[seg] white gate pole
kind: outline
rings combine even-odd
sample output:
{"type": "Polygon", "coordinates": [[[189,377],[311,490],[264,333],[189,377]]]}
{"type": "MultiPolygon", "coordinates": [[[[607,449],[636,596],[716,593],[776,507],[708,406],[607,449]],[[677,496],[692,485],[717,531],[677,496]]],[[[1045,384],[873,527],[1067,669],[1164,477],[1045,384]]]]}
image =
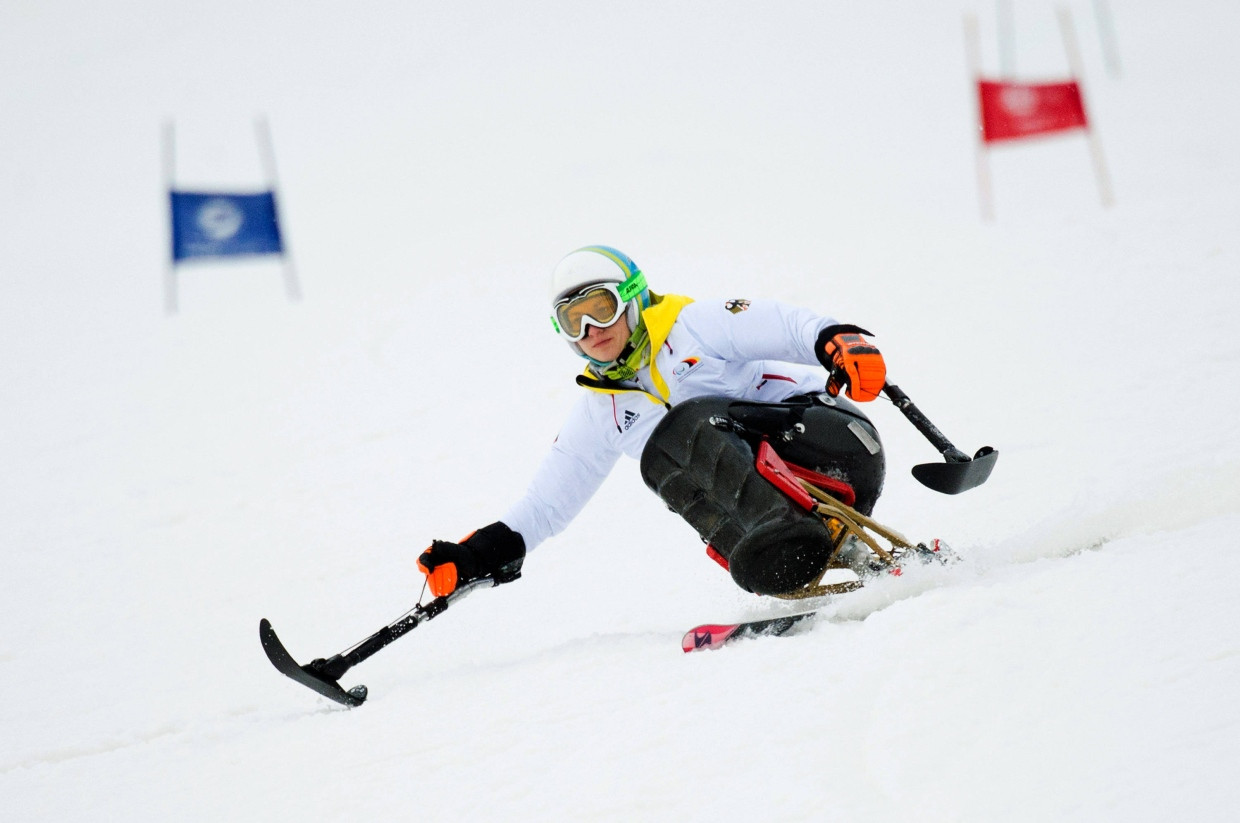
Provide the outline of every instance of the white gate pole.
{"type": "MultiPolygon", "coordinates": [[[[276,214],[279,221],[278,199],[278,183],[274,151],[268,123],[265,117],[257,117],[255,121],[256,140],[258,144],[260,156],[277,209],[276,214]]],[[[283,250],[282,254],[285,288],[288,299],[295,302],[301,300],[301,291],[287,238],[281,227],[280,233],[283,250]]]]}
{"type": "MultiPolygon", "coordinates": [[[[1102,205],[1107,208],[1114,204],[1114,200],[1110,178],[1102,151],[1101,144],[1087,110],[1086,114],[1087,122],[1086,131],[1089,143],[1102,205]]],[[[1083,66],[1077,46],[1070,11],[1065,7],[1060,5],[1056,9],[1072,75],[1080,90],[1083,104],[1085,99],[1083,79],[1083,66]]]]}
{"type": "Polygon", "coordinates": [[[994,212],[991,179],[987,151],[982,134],[982,115],[980,91],[981,73],[981,55],[980,34],[976,14],[965,14],[964,21],[966,53],[971,77],[971,92],[974,99],[974,131],[977,175],[979,196],[979,204],[982,218],[987,221],[994,220],[994,212]]]}
{"type": "Polygon", "coordinates": [[[175,171],[175,141],[174,122],[170,119],[164,123],[162,145],[165,191],[165,204],[168,210],[169,232],[168,262],[164,274],[164,298],[165,312],[169,315],[176,314],[178,310],[177,284],[174,255],[175,231],[174,218],[171,209],[171,193],[174,189],[175,171]]]}

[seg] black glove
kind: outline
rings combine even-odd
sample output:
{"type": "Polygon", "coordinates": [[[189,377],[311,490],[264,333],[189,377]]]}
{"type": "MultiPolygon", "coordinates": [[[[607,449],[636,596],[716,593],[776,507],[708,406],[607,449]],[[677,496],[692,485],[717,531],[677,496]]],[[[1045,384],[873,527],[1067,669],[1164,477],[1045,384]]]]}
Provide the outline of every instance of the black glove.
{"type": "Polygon", "coordinates": [[[427,581],[433,595],[439,597],[451,594],[460,585],[482,578],[493,578],[497,584],[509,582],[520,576],[520,571],[526,551],[523,537],[500,521],[476,530],[459,543],[436,540],[420,555],[417,563],[420,570],[427,575],[427,581]]]}

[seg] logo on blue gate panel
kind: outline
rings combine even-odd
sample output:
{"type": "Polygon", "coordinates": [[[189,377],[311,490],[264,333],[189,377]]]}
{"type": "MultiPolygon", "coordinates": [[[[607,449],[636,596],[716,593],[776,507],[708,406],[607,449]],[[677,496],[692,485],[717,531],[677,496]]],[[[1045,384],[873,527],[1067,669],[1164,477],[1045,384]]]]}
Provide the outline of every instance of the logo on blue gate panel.
{"type": "Polygon", "coordinates": [[[244,223],[244,213],[231,199],[216,198],[207,201],[199,208],[195,221],[198,227],[206,237],[217,242],[230,239],[238,233],[244,223]]]}
{"type": "Polygon", "coordinates": [[[250,255],[283,254],[283,245],[277,218],[274,192],[245,193],[171,192],[173,262],[191,258],[250,255]]]}
{"type": "Polygon", "coordinates": [[[701,362],[699,358],[694,357],[690,357],[683,360],[672,369],[672,373],[678,380],[682,379],[699,366],[701,362]]]}

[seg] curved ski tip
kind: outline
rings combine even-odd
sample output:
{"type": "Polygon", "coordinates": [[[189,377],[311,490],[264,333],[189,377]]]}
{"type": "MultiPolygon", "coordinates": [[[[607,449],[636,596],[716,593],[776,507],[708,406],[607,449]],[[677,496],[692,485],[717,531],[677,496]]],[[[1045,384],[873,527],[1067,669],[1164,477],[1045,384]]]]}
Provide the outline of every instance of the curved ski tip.
{"type": "Polygon", "coordinates": [[[927,463],[914,466],[911,471],[913,475],[920,483],[933,490],[944,494],[955,495],[979,486],[990,477],[1000,452],[989,447],[978,450],[976,457],[966,462],[954,463],[927,463]]]}
{"type": "Polygon", "coordinates": [[[709,624],[696,627],[685,634],[682,639],[682,650],[687,653],[698,651],[717,649],[724,645],[731,636],[740,628],[740,624],[709,624]]]}

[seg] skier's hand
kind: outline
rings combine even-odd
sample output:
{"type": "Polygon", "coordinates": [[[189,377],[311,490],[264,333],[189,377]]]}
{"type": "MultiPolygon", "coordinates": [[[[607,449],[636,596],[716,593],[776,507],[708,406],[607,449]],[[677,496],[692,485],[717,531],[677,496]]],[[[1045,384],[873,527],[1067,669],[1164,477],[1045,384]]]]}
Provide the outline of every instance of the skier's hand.
{"type": "Polygon", "coordinates": [[[498,583],[508,582],[519,577],[526,548],[522,536],[500,521],[477,530],[458,543],[436,540],[419,556],[417,566],[427,577],[428,586],[435,597],[447,596],[462,585],[481,578],[492,578],[498,583]]]}
{"type": "Polygon", "coordinates": [[[450,594],[455,590],[459,582],[464,582],[477,576],[473,572],[474,568],[473,553],[465,546],[451,542],[435,540],[420,556],[417,563],[419,570],[426,574],[428,584],[433,596],[438,597],[450,594]]]}
{"type": "Polygon", "coordinates": [[[819,361],[831,372],[826,388],[829,394],[835,397],[844,386],[848,397],[859,402],[867,402],[878,397],[886,381],[885,363],[879,350],[861,335],[872,333],[853,325],[834,325],[823,330],[817,339],[819,361]]]}

